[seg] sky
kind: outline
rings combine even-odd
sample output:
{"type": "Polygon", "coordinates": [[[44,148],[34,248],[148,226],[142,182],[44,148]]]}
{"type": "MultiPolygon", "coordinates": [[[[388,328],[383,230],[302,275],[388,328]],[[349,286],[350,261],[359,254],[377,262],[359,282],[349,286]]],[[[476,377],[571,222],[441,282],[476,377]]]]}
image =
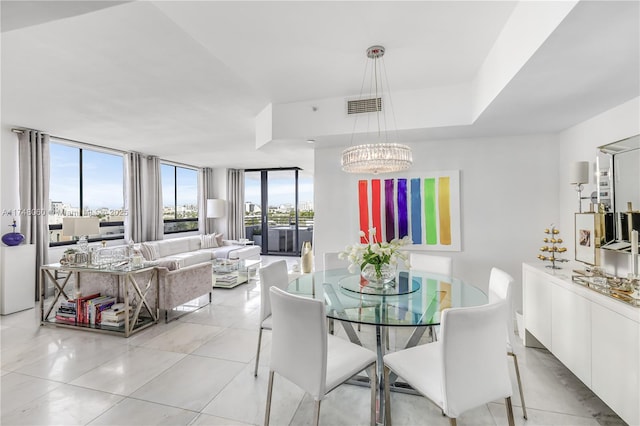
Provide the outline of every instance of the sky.
{"type": "MultiPolygon", "coordinates": [[[[114,210],[123,209],[123,175],[124,161],[122,155],[94,151],[83,149],[84,187],[84,207],[95,210],[104,207],[114,210]]],[[[50,200],[60,201],[73,207],[79,207],[79,148],[51,142],[50,147],[51,164],[50,175],[50,200]]],[[[269,171],[269,204],[275,206],[294,203],[294,173],[291,169],[281,171],[269,171]]],[[[178,187],[178,205],[197,204],[197,171],[178,167],[177,173],[178,187]]],[[[245,177],[245,200],[260,203],[260,172],[246,172],[245,177]]],[[[162,164],[161,169],[164,205],[172,205],[174,181],[173,166],[162,164]]],[[[299,202],[313,201],[313,178],[299,171],[299,202]]]]}
{"type": "MultiPolygon", "coordinates": [[[[283,204],[294,204],[295,200],[295,190],[294,171],[290,170],[284,171],[268,171],[268,178],[269,183],[268,192],[269,206],[279,206],[283,204]]],[[[261,199],[260,182],[260,172],[245,172],[245,200],[259,204],[261,199]]],[[[313,202],[313,177],[299,173],[298,183],[299,191],[299,202],[313,202]]]]}

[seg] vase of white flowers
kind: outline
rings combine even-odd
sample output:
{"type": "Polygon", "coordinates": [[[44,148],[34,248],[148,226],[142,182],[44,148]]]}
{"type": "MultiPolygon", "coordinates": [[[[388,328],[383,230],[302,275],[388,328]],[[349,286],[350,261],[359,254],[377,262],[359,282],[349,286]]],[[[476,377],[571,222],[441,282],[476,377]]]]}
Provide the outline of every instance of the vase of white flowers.
{"type": "Polygon", "coordinates": [[[369,231],[369,237],[362,231],[360,231],[360,237],[364,239],[365,243],[361,244],[347,246],[344,251],[339,253],[339,258],[350,260],[349,272],[355,273],[359,266],[362,277],[368,281],[370,286],[381,287],[390,283],[394,280],[397,265],[399,260],[403,260],[408,268],[408,260],[407,253],[400,248],[411,243],[410,238],[394,239],[390,242],[380,242],[376,241],[376,229],[372,227],[369,231]]]}

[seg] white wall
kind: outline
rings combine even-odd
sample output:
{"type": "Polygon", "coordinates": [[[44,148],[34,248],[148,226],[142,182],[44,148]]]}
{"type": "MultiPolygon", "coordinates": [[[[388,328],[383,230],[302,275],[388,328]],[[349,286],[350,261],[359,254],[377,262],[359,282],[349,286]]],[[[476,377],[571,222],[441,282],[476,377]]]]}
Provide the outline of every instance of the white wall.
{"type": "MultiPolygon", "coordinates": [[[[12,230],[10,226],[14,217],[19,227],[20,221],[20,216],[10,214],[15,210],[20,210],[18,180],[19,180],[18,157],[18,148],[17,135],[11,131],[10,127],[3,127],[0,131],[0,210],[1,213],[0,220],[0,235],[12,230]]],[[[18,233],[20,228],[17,228],[18,233]]]]}
{"type": "MultiPolygon", "coordinates": [[[[491,267],[497,266],[511,274],[516,279],[515,300],[521,301],[521,262],[526,261],[536,262],[544,228],[558,220],[557,199],[557,147],[554,136],[538,135],[516,137],[436,141],[412,144],[414,164],[410,172],[413,177],[423,172],[460,169],[461,173],[461,202],[462,252],[442,252],[453,257],[455,275],[486,290],[491,267]]],[[[315,213],[315,250],[316,268],[322,268],[322,254],[327,251],[337,251],[358,241],[357,194],[357,181],[368,176],[347,174],[341,171],[339,158],[342,148],[318,148],[315,153],[314,199],[315,213]]]]}

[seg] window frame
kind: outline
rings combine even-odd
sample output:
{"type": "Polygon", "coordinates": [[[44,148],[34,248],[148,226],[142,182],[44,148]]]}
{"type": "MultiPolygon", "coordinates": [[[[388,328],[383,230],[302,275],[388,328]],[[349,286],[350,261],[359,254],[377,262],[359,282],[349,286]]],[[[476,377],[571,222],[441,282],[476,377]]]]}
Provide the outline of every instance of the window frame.
{"type": "MultiPolygon", "coordinates": [[[[51,137],[50,144],[60,145],[76,149],[78,150],[78,161],[79,207],[79,217],[85,217],[84,212],[85,208],[83,204],[84,200],[83,173],[83,151],[87,150],[99,153],[118,156],[122,157],[123,165],[123,181],[124,179],[124,152],[82,143],[64,140],[65,139],[51,137]]],[[[87,242],[94,242],[124,239],[124,228],[123,233],[112,236],[102,235],[98,238],[89,238],[87,242]]],[[[49,240],[49,247],[59,247],[77,244],[77,240],[61,241],[55,241],[49,240]]],[[[124,221],[99,221],[99,228],[106,227],[120,226],[124,227],[124,221]]],[[[49,224],[47,219],[48,232],[62,229],[62,224],[49,224]]],[[[123,204],[125,198],[124,189],[123,191],[123,204]]]]}
{"type": "MultiPolygon", "coordinates": [[[[168,161],[161,161],[160,163],[161,171],[163,166],[173,167],[173,199],[172,201],[174,213],[174,217],[170,219],[165,218],[163,212],[163,231],[165,235],[193,232],[199,232],[199,216],[200,210],[198,193],[199,187],[199,181],[198,177],[199,169],[189,166],[168,161]],[[196,212],[197,214],[195,218],[177,218],[178,206],[178,169],[183,169],[193,171],[196,173],[196,212]],[[176,224],[178,223],[195,223],[195,228],[191,229],[177,230],[167,230],[167,224],[176,224]]],[[[167,201],[163,199],[163,211],[167,201]]],[[[161,188],[161,192],[164,192],[164,188],[161,188]]]]}

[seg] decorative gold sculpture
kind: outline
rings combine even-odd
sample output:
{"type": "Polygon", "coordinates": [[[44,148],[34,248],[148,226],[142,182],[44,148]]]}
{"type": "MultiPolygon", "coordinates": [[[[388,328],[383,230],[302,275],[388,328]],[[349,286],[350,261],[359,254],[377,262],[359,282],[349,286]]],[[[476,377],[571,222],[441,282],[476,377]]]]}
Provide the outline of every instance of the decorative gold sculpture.
{"type": "Polygon", "coordinates": [[[563,239],[558,237],[560,232],[553,224],[550,227],[545,229],[544,233],[550,236],[544,238],[543,241],[546,245],[541,247],[540,251],[544,253],[538,255],[538,258],[543,261],[550,261],[552,265],[547,265],[546,268],[557,269],[562,269],[558,266],[556,266],[556,262],[568,262],[568,259],[561,259],[557,257],[558,254],[566,252],[567,248],[558,246],[563,243],[563,239]]]}

